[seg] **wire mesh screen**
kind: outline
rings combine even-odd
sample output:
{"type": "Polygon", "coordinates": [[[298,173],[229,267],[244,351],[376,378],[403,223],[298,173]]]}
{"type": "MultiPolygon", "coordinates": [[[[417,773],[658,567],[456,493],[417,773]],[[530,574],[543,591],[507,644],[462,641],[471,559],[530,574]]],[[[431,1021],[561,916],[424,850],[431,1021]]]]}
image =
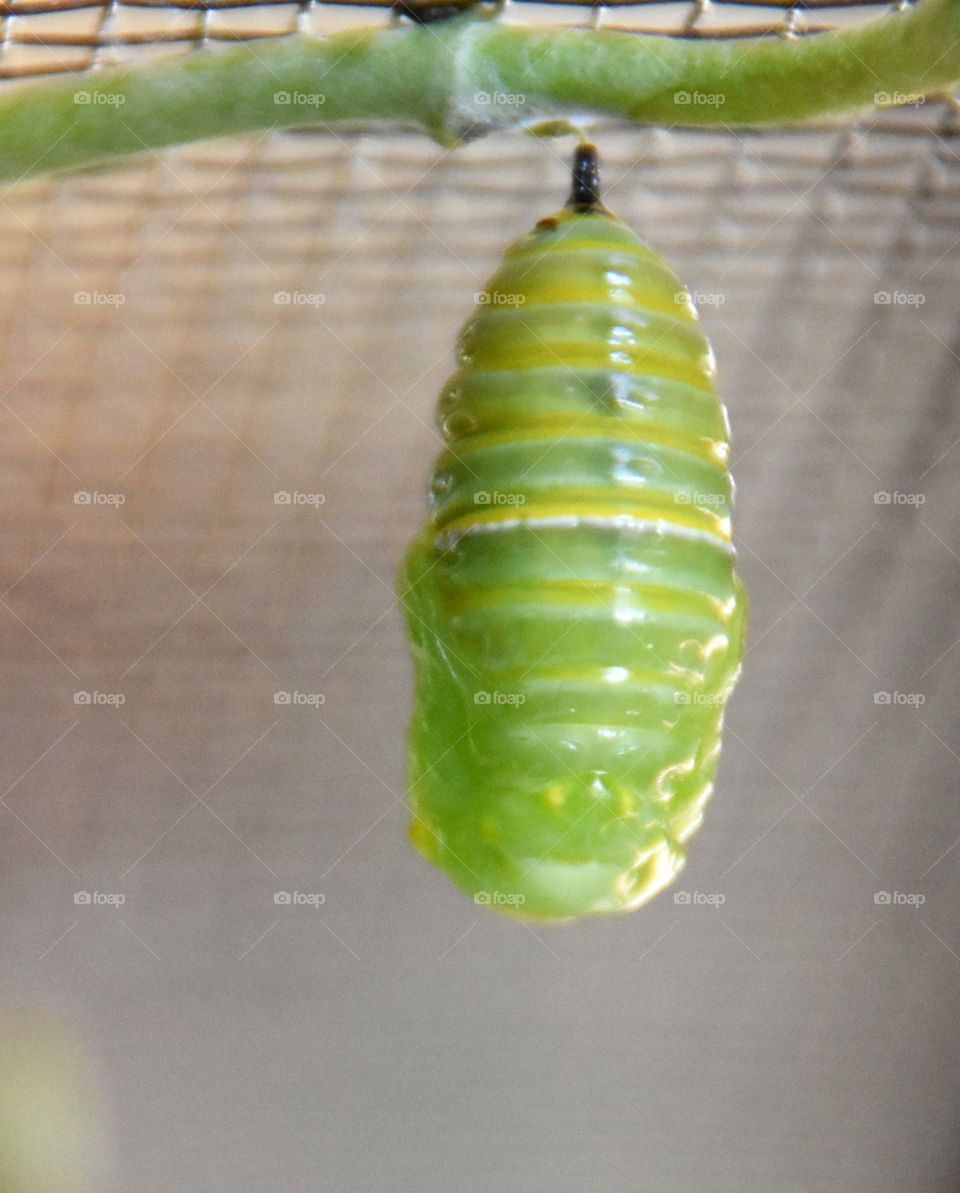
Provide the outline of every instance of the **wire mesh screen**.
{"type": "MultiPolygon", "coordinates": [[[[272,133],[153,153],[111,169],[33,182],[0,194],[3,710],[0,883],[6,940],[0,999],[52,1009],[80,1028],[99,1073],[114,1142],[93,1187],[135,1193],[342,1190],[621,1190],[637,1183],[680,1193],[937,1193],[955,1183],[958,731],[957,628],[960,171],[955,104],[948,97],[792,132],[605,130],[598,134],[607,202],[661,250],[698,298],[733,423],[737,546],[751,598],[749,646],[715,797],[679,888],[629,919],[548,930],[503,921],[462,899],[406,845],[403,744],[412,685],[393,576],[423,513],[436,393],[450,370],[453,339],[507,242],[560,204],[568,184],[569,144],[500,133],[448,153],[409,133],[272,133]],[[278,905],[283,890],[324,896],[321,905],[278,905]]],[[[397,19],[376,5],[35,3],[5,5],[0,71],[13,88],[26,78],[234,42],[397,19]]],[[[559,20],[700,36],[785,36],[861,18],[878,8],[717,4],[506,5],[499,20],[559,20]]]]}
{"type": "MultiPolygon", "coordinates": [[[[215,0],[209,3],[145,3],[134,0],[10,0],[2,5],[2,44],[0,48],[0,78],[9,80],[87,70],[107,64],[137,62],[192,50],[301,34],[320,37],[343,29],[386,23],[398,19],[389,6],[378,2],[340,3],[330,0],[254,3],[243,0],[215,0]]],[[[750,3],[734,0],[617,0],[601,5],[585,5],[556,0],[540,3],[506,0],[497,19],[509,23],[620,29],[685,37],[740,38],[801,35],[839,27],[903,6],[880,3],[790,3],[786,0],[750,3]]]]}
{"type": "Polygon", "coordinates": [[[947,111],[910,109],[855,128],[782,135],[611,133],[601,139],[609,204],[656,242],[698,296],[733,419],[738,545],[752,600],[750,650],[732,713],[718,792],[674,902],[671,893],[630,919],[545,932],[483,916],[413,855],[405,841],[403,746],[411,683],[392,576],[422,513],[435,393],[449,369],[452,338],[508,239],[556,205],[569,166],[556,144],[500,134],[450,155],[415,137],[267,136],[167,152],[116,170],[27,185],[2,197],[3,620],[5,1001],[52,1007],[85,1032],[112,1119],[115,1168],[96,1188],[254,1190],[357,1189],[551,1189],[571,1180],[612,1193],[642,1164],[653,1186],[691,1193],[826,1189],[880,1193],[948,1188],[955,1165],[951,1117],[956,1007],[956,611],[960,542],[956,531],[958,166],[947,111]],[[315,918],[274,905],[277,890],[323,893],[315,918]],[[122,908],[75,905],[78,891],[123,894],[122,908]],[[924,895],[924,906],[877,905],[877,892],[924,895]]]}

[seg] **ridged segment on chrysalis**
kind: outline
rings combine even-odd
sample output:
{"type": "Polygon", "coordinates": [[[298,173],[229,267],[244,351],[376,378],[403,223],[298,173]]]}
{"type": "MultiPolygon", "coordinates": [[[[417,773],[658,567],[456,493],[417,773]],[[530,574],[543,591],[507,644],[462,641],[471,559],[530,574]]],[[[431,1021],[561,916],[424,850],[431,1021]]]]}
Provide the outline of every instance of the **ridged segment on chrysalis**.
{"type": "Polygon", "coordinates": [[[411,836],[417,848],[477,901],[524,917],[554,919],[631,909],[644,903],[676,877],[713,785],[724,709],[742,658],[744,602],[731,547],[727,419],[714,387],[714,359],[684,286],[657,253],[598,203],[593,150],[583,146],[578,153],[571,203],[511,246],[460,336],[458,368],[441,395],[437,417],[447,446],[435,464],[428,522],[410,548],[401,582],[416,668],[415,710],[410,735],[411,836]]]}

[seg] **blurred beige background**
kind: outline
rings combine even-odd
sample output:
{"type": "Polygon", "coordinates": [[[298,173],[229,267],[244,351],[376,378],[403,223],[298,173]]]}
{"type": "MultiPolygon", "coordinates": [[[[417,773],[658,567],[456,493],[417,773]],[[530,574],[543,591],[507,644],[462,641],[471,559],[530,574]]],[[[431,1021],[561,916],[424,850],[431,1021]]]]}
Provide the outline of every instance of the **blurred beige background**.
{"type": "Polygon", "coordinates": [[[958,365],[960,163],[951,112],[930,107],[849,129],[776,135],[601,133],[609,202],[662,250],[700,298],[734,427],[738,541],[752,609],[749,655],[730,716],[719,789],[678,884],[639,914],[551,929],[526,927],[471,905],[405,843],[404,743],[412,677],[392,579],[423,514],[435,395],[451,367],[453,337],[508,240],[563,201],[571,143],[500,136],[447,155],[413,136],[273,136],[176,151],[113,171],[36,184],[0,195],[2,502],[2,1003],[59,1013],[85,1039],[113,1125],[113,1156],[98,1186],[128,1193],[367,1193],[658,1189],[664,1193],[937,1193],[956,1183],[960,733],[957,727],[960,415],[958,365]],[[275,903],[276,891],[323,896],[323,902],[275,903]]]}

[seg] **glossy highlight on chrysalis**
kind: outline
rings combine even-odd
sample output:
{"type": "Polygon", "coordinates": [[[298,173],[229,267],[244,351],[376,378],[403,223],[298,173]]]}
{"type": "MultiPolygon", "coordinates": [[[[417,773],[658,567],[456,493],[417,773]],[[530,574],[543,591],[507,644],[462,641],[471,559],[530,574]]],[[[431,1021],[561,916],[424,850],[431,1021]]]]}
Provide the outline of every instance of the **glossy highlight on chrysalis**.
{"type": "Polygon", "coordinates": [[[724,709],[742,661],[745,604],[731,546],[727,419],[714,387],[714,360],[688,293],[664,260],[601,204],[595,150],[582,145],[575,156],[570,201],[509,248],[459,337],[457,369],[441,394],[436,417],[447,446],[434,465],[428,522],[409,550],[400,584],[417,670],[409,753],[413,843],[475,901],[515,915],[549,921],[636,908],[675,878],[713,788],[724,709]]]}

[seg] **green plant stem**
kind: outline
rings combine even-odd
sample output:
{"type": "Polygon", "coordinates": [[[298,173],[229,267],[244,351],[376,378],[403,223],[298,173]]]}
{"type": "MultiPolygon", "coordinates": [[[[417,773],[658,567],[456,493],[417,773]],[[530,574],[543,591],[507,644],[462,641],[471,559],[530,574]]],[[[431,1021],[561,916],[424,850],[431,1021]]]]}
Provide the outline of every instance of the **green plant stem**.
{"type": "Polygon", "coordinates": [[[233,133],[320,123],[389,122],[424,130],[445,145],[497,128],[606,115],[665,125],[745,125],[795,122],[869,106],[879,93],[925,94],[960,79],[960,0],[922,0],[915,8],[835,33],[754,42],[680,39],[627,33],[511,27],[485,15],[469,14],[431,27],[407,26],[368,29],[317,39],[299,36],[225,50],[202,51],[146,67],[120,68],[17,87],[0,100],[0,182],[10,182],[32,174],[84,166],[143,150],[233,133]],[[314,99],[278,103],[277,94],[314,99]]]}

